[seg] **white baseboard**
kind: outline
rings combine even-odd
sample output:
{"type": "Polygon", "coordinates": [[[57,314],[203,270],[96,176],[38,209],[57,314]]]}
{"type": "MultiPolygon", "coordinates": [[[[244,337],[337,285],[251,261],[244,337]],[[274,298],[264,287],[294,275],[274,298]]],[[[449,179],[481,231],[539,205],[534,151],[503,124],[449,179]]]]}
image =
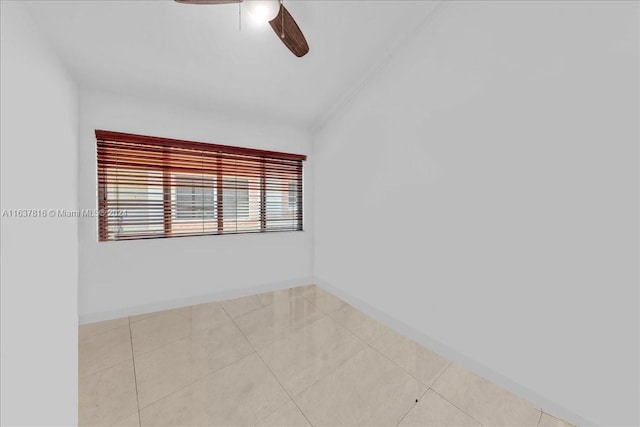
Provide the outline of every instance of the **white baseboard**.
{"type": "Polygon", "coordinates": [[[119,309],[96,313],[83,314],[79,315],[79,324],[84,324],[113,319],[134,315],[205,303],[225,300],[283,289],[314,283],[312,276],[300,278],[268,283],[260,285],[236,289],[231,289],[215,293],[158,302],[149,304],[126,307],[119,309]]]}
{"type": "Polygon", "coordinates": [[[347,293],[316,276],[312,282],[325,290],[339,297],[354,307],[399,333],[417,342],[427,348],[470,371],[527,400],[537,408],[551,415],[565,420],[577,426],[594,426],[595,424],[514,381],[492,369],[459,352],[451,347],[423,334],[414,328],[403,323],[357,298],[347,293]]]}

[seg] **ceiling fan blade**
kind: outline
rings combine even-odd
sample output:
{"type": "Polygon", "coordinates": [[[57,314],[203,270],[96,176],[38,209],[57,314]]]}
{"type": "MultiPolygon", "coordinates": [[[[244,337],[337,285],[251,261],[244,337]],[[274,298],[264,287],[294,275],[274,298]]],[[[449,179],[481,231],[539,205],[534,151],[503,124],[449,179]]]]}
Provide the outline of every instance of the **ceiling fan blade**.
{"type": "Polygon", "coordinates": [[[305,55],[309,52],[309,46],[301,30],[287,9],[281,3],[279,13],[274,19],[269,22],[271,26],[277,35],[289,50],[298,57],[301,57],[305,55]]]}
{"type": "Polygon", "coordinates": [[[201,4],[205,5],[210,4],[222,4],[239,3],[243,1],[244,0],[175,0],[176,2],[184,4],[201,4]]]}

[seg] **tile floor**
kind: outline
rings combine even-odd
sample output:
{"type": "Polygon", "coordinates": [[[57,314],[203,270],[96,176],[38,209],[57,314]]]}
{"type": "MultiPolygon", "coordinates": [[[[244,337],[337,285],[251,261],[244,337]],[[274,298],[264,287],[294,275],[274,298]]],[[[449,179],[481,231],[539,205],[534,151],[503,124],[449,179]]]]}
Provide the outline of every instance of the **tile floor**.
{"type": "Polygon", "coordinates": [[[79,337],[79,423],[83,426],[368,426],[567,426],[564,422],[540,411],[524,400],[456,365],[388,328],[316,286],[310,285],[264,294],[146,314],[80,326],[79,337]]]}

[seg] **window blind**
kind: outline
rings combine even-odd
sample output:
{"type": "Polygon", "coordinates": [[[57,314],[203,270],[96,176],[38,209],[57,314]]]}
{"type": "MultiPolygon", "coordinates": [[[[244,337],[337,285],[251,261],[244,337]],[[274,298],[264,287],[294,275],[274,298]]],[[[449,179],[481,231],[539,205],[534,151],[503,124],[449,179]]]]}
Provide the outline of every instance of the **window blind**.
{"type": "Polygon", "coordinates": [[[124,240],[189,236],[303,230],[302,166],[307,157],[302,155],[105,131],[96,129],[97,153],[99,220],[98,235],[100,241],[124,240]]]}

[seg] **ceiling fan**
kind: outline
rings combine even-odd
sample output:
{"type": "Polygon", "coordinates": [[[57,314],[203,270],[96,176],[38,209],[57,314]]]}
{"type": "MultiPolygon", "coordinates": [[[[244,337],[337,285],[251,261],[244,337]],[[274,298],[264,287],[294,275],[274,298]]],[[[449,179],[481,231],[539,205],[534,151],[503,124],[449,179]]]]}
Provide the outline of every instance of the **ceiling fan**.
{"type": "Polygon", "coordinates": [[[268,21],[274,31],[289,50],[298,57],[306,55],[309,51],[309,46],[301,30],[289,12],[283,4],[283,0],[175,0],[176,2],[184,4],[211,5],[219,4],[242,3],[245,5],[247,12],[261,20],[268,21]]]}

